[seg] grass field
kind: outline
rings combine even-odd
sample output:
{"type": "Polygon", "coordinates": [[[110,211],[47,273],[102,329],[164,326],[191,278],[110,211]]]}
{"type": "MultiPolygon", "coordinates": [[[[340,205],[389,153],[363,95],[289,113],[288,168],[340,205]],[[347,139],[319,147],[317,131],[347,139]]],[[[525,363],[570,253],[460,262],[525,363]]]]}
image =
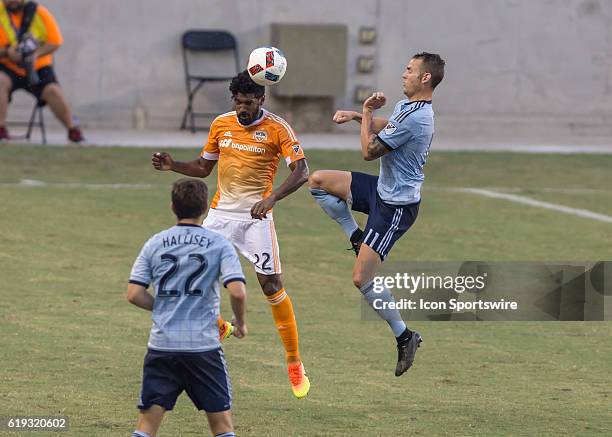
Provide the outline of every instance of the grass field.
{"type": "MultiPolygon", "coordinates": [[[[304,188],[274,208],[287,290],[292,295],[300,329],[301,351],[313,385],[309,397],[300,401],[291,398],[282,351],[269,311],[250,268],[246,268],[250,297],[248,311],[250,334],[244,341],[230,340],[225,347],[234,387],[234,420],[240,436],[545,436],[612,435],[612,324],[608,322],[572,323],[550,322],[414,322],[425,339],[413,369],[400,379],[393,377],[396,356],[393,339],[384,323],[360,321],[360,296],[351,283],[352,256],[337,225],[328,220],[304,188]]],[[[70,148],[1,146],[0,178],[0,415],[68,415],[73,436],[128,436],[134,429],[143,355],[150,326],[150,315],[126,302],[124,295],[130,267],[143,242],[152,234],[174,223],[169,208],[169,187],[176,174],[155,172],[149,165],[151,150],[123,148],[70,148]]],[[[426,169],[427,179],[419,218],[414,228],[394,247],[389,260],[612,260],[612,224],[553,211],[447,190],[454,187],[481,187],[506,189],[536,199],[612,215],[612,156],[469,153],[432,153],[426,169]]],[[[207,436],[207,424],[184,395],[162,425],[160,436],[207,436]]],[[[376,164],[362,162],[356,152],[309,152],[310,169],[333,168],[377,172],[376,164]]],[[[191,159],[196,151],[177,150],[174,157],[191,159]]]]}

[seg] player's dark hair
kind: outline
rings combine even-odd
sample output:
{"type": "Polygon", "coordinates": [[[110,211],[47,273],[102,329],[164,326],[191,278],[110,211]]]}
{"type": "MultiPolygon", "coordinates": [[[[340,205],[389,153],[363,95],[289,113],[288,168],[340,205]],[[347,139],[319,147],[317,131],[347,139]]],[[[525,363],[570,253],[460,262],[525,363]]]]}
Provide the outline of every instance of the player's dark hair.
{"type": "Polygon", "coordinates": [[[238,93],[245,94],[253,94],[257,99],[263,96],[265,92],[265,87],[257,84],[253,81],[246,70],[244,70],[232,79],[229,89],[233,97],[238,93]]]}
{"type": "Polygon", "coordinates": [[[208,193],[208,189],[205,183],[199,179],[183,178],[173,182],[171,198],[175,213],[178,219],[183,219],[198,218],[205,212],[207,205],[208,193]]]}
{"type": "Polygon", "coordinates": [[[422,60],[423,66],[423,72],[427,72],[431,74],[431,86],[434,90],[438,84],[442,81],[444,77],[445,61],[438,54],[434,54],[426,52],[422,52],[414,55],[412,59],[418,59],[422,60]]]}

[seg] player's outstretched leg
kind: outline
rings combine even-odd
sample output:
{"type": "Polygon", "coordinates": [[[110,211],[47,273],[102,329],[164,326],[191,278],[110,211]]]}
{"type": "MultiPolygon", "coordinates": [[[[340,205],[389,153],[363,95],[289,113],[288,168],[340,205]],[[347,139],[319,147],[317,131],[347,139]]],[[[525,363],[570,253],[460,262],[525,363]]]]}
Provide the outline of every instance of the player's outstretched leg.
{"type": "Polygon", "coordinates": [[[351,242],[352,248],[358,256],[363,234],[353,216],[349,207],[350,199],[351,173],[343,171],[323,170],[319,170],[314,172],[309,178],[309,183],[310,191],[316,202],[320,205],[324,212],[339,224],[351,242]]]}
{"type": "Polygon", "coordinates": [[[395,300],[390,290],[384,287],[376,288],[373,280],[378,269],[382,262],[379,254],[372,249],[367,244],[363,244],[355,265],[353,273],[353,280],[354,284],[361,292],[364,298],[368,303],[378,314],[383,319],[387,322],[396,337],[398,353],[398,359],[395,372],[395,376],[400,376],[408,370],[413,364],[416,351],[422,340],[420,334],[409,330],[406,325],[397,309],[390,309],[386,303],[394,303],[395,300]],[[374,303],[375,300],[379,302],[375,307],[374,303]]]}
{"type": "Polygon", "coordinates": [[[271,275],[265,275],[257,273],[258,279],[263,291],[266,296],[270,306],[280,338],[285,348],[288,367],[288,373],[294,396],[298,398],[304,397],[308,394],[310,387],[310,382],[305,372],[299,352],[297,324],[291,300],[284,288],[279,274],[271,275]]]}

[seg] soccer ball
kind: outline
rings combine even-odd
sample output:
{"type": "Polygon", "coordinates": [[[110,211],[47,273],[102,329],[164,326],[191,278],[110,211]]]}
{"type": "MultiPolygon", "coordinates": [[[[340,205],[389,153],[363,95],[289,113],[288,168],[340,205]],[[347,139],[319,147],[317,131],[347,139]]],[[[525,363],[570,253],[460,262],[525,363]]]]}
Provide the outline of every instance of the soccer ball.
{"type": "Polygon", "coordinates": [[[256,83],[263,86],[273,85],[279,82],[283,77],[286,71],[287,65],[286,59],[282,51],[274,47],[260,47],[253,50],[250,55],[248,61],[247,70],[252,80],[256,83]]]}

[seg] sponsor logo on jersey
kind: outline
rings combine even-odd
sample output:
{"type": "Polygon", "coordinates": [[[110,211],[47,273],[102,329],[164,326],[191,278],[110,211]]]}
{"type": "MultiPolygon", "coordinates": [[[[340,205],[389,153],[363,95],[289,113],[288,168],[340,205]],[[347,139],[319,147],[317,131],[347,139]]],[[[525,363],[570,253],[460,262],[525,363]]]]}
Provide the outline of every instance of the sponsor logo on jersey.
{"type": "Polygon", "coordinates": [[[231,131],[227,131],[222,135],[228,137],[232,137],[232,135],[231,131]]]}
{"type": "Polygon", "coordinates": [[[255,131],[253,135],[253,137],[256,141],[260,142],[265,141],[268,139],[267,132],[265,131],[255,131]]]}
{"type": "Polygon", "coordinates": [[[229,138],[224,138],[219,141],[219,148],[231,148],[238,151],[242,151],[251,152],[259,154],[265,154],[267,149],[251,144],[242,144],[233,142],[233,140],[229,138]]]}
{"type": "Polygon", "coordinates": [[[232,148],[239,151],[244,151],[251,152],[259,154],[265,154],[266,150],[265,148],[256,146],[256,145],[247,144],[233,143],[232,148]]]}
{"type": "Polygon", "coordinates": [[[395,125],[391,122],[389,122],[384,129],[384,133],[387,135],[391,135],[392,134],[397,130],[397,126],[395,125]]]}

